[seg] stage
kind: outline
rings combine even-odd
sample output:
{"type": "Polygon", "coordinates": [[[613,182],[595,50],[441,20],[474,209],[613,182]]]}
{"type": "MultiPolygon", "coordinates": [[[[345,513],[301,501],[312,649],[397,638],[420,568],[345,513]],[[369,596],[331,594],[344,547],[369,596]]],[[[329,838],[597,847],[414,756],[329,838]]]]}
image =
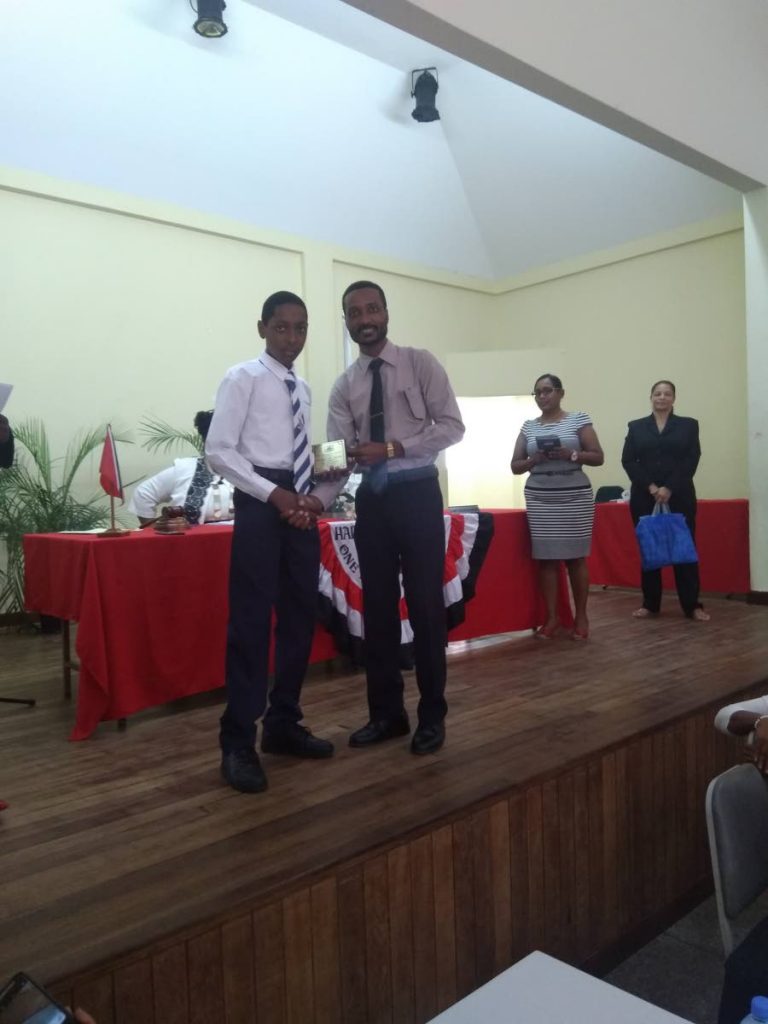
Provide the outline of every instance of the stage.
{"type": "MultiPolygon", "coordinates": [[[[221,693],[202,695],[135,715],[125,733],[105,726],[86,744],[66,741],[75,710],[61,699],[57,638],[0,635],[0,696],[38,696],[37,709],[0,705],[0,797],[11,805],[0,817],[0,972],[27,970],[94,1014],[100,1024],[173,1024],[187,1022],[424,1021],[535,948],[576,964],[595,962],[686,903],[710,877],[702,803],[707,780],[738,758],[738,749],[711,728],[715,709],[739,694],[765,692],[768,679],[768,609],[720,599],[706,602],[713,621],[697,625],[682,618],[671,594],[658,621],[633,620],[636,593],[596,590],[591,596],[592,639],[579,645],[564,636],[546,644],[527,635],[471,643],[450,655],[447,746],[436,757],[413,758],[404,739],[363,752],[346,747],[346,735],[366,719],[362,676],[315,666],[304,690],[308,726],[337,743],[337,757],[319,764],[264,757],[271,788],[261,796],[240,796],[220,783],[215,743],[221,693]]],[[[416,707],[415,682],[407,676],[407,704],[416,707]]]]}

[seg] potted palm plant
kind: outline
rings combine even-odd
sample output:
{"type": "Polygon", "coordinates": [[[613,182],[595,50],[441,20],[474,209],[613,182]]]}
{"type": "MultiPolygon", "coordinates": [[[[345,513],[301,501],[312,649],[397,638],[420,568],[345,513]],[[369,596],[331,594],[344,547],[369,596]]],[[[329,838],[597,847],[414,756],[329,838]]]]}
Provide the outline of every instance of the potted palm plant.
{"type": "Polygon", "coordinates": [[[0,569],[0,613],[20,613],[24,606],[24,568],[22,538],[27,533],[42,533],[66,530],[91,530],[109,523],[109,508],[100,492],[84,498],[74,493],[75,479],[86,458],[103,444],[106,428],[102,426],[78,434],[69,445],[63,458],[52,458],[45,425],[39,420],[33,419],[13,425],[17,447],[14,466],[0,473],[0,536],[5,548],[5,564],[0,569]]]}

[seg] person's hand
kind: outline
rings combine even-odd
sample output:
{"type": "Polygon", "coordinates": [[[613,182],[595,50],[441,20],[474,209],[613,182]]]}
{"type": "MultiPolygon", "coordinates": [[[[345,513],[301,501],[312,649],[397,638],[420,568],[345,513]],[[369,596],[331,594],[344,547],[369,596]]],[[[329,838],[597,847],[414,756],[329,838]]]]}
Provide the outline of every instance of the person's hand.
{"type": "Polygon", "coordinates": [[[295,492],[276,486],[269,496],[268,501],[275,506],[282,517],[298,510],[298,496],[295,492]]]}
{"type": "Polygon", "coordinates": [[[671,496],[671,492],[669,488],[662,486],[657,488],[655,495],[655,499],[656,503],[667,504],[671,496]]]}
{"type": "Polygon", "coordinates": [[[10,425],[8,419],[4,415],[0,414],[0,444],[8,441],[10,437],[10,425]]]}
{"type": "Polygon", "coordinates": [[[387,460],[387,444],[384,442],[367,442],[352,448],[348,449],[348,454],[352,458],[361,466],[372,466],[387,460]]]}
{"type": "Polygon", "coordinates": [[[572,451],[572,449],[562,446],[558,448],[550,449],[545,453],[548,460],[570,460],[572,451]]]}
{"type": "Polygon", "coordinates": [[[314,528],[318,517],[323,512],[323,505],[319,498],[314,495],[293,495],[296,499],[295,506],[280,513],[282,519],[295,528],[306,530],[314,528]]]}
{"type": "Polygon", "coordinates": [[[527,456],[527,461],[533,466],[540,464],[546,461],[547,457],[545,452],[540,450],[536,450],[531,456],[527,456]]]}
{"type": "Polygon", "coordinates": [[[81,1024],[96,1024],[95,1020],[89,1013],[78,1007],[73,1014],[75,1020],[81,1024]]]}
{"type": "Polygon", "coordinates": [[[762,774],[768,774],[768,718],[762,717],[757,720],[754,731],[753,745],[747,749],[748,753],[748,759],[753,761],[755,765],[762,774]]]}

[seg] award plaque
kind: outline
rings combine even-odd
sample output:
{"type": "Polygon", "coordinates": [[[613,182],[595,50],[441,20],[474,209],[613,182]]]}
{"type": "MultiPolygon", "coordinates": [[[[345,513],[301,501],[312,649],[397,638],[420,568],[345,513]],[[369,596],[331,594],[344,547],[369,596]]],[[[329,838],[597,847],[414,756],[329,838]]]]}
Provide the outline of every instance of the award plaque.
{"type": "Polygon", "coordinates": [[[347,462],[346,447],[343,439],[319,444],[313,446],[314,464],[314,474],[319,475],[335,470],[347,470],[347,462]]]}

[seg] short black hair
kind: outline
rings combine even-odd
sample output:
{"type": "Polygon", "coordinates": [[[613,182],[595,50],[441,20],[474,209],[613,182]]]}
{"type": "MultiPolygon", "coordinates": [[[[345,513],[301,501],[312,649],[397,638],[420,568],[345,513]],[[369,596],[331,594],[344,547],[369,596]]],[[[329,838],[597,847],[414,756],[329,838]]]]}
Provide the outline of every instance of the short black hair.
{"type": "Polygon", "coordinates": [[[377,284],[373,282],[365,280],[361,280],[350,284],[345,290],[342,296],[342,308],[345,313],[345,298],[352,292],[358,290],[367,288],[374,289],[379,293],[383,307],[387,309],[387,301],[383,289],[377,284]]]}
{"type": "Polygon", "coordinates": [[[297,295],[289,291],[278,291],[267,298],[263,305],[261,316],[261,321],[266,324],[272,317],[279,306],[284,305],[297,305],[301,307],[307,312],[307,308],[305,302],[297,295]]]}
{"type": "Polygon", "coordinates": [[[661,384],[666,384],[671,388],[673,392],[673,396],[676,397],[676,388],[673,382],[664,379],[658,381],[653,384],[651,388],[650,395],[652,396],[656,388],[661,384]]]}
{"type": "Polygon", "coordinates": [[[538,382],[548,378],[556,389],[563,390],[562,382],[560,377],[551,373],[545,373],[537,378],[534,384],[534,391],[538,382]]]}
{"type": "Polygon", "coordinates": [[[205,440],[207,436],[213,416],[213,410],[208,410],[204,411],[198,411],[195,416],[193,422],[194,425],[203,440],[205,440]]]}

